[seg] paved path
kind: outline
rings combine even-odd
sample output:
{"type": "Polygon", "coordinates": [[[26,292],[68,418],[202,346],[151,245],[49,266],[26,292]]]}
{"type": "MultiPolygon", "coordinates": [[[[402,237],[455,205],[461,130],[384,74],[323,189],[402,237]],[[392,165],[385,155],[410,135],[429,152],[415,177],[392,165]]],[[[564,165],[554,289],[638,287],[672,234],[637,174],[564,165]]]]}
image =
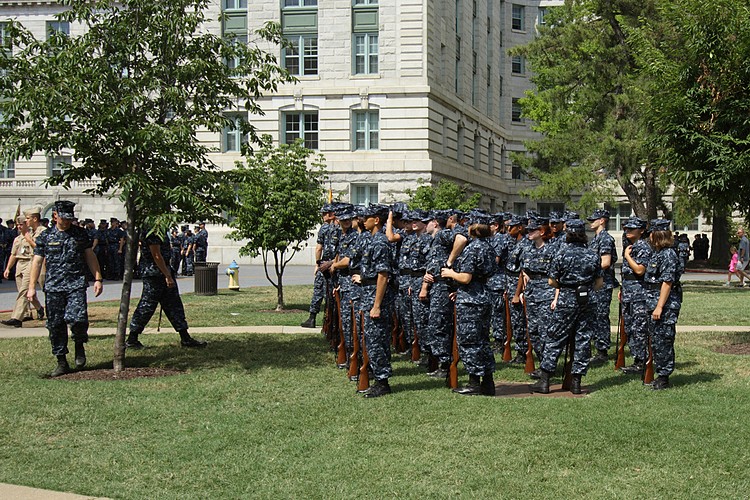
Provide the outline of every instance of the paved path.
{"type": "Polygon", "coordinates": [[[65,493],[14,485],[0,483],[0,498],[16,500],[107,500],[102,497],[96,497],[80,495],[69,493],[65,493]]]}

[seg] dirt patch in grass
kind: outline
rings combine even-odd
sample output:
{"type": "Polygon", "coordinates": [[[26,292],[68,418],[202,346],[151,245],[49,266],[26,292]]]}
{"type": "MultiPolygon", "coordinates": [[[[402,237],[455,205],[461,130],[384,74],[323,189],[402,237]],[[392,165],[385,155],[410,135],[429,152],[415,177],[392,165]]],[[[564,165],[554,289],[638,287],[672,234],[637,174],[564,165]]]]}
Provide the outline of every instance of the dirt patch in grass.
{"type": "Polygon", "coordinates": [[[88,381],[129,380],[141,378],[150,378],[170,376],[184,374],[185,372],[180,370],[148,367],[140,368],[125,368],[125,370],[120,372],[116,372],[112,369],[101,369],[76,371],[56,378],[57,380],[76,381],[88,381]]]}
{"type": "Polygon", "coordinates": [[[744,355],[750,355],[750,342],[741,342],[739,343],[729,343],[721,345],[715,348],[715,351],[723,354],[744,355]]]}
{"type": "Polygon", "coordinates": [[[274,309],[262,309],[258,311],[261,312],[265,312],[263,313],[271,312],[280,314],[295,313],[306,313],[309,312],[304,310],[298,309],[284,309],[280,311],[278,311],[274,309]]]}

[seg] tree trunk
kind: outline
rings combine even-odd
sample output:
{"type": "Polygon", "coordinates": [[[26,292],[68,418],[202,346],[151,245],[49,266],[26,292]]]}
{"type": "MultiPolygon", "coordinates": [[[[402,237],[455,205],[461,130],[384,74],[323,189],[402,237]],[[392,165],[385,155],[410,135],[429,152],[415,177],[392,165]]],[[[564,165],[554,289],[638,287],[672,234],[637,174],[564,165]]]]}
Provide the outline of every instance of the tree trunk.
{"type": "Polygon", "coordinates": [[[729,211],[724,208],[714,207],[713,212],[713,227],[711,243],[711,253],[709,261],[711,264],[720,268],[727,268],[729,263],[729,215],[729,211]]]}
{"type": "Polygon", "coordinates": [[[126,200],[126,205],[128,228],[126,234],[125,262],[120,307],[118,317],[117,329],[115,337],[113,366],[114,372],[122,372],[125,368],[125,340],[127,323],[128,319],[133,275],[133,271],[138,242],[136,233],[135,222],[136,211],[134,197],[128,192],[126,200]]]}
{"type": "Polygon", "coordinates": [[[276,311],[280,311],[284,310],[285,305],[284,305],[283,282],[283,274],[284,270],[283,259],[283,250],[280,256],[278,252],[274,252],[275,268],[277,279],[277,302],[276,311]]]}

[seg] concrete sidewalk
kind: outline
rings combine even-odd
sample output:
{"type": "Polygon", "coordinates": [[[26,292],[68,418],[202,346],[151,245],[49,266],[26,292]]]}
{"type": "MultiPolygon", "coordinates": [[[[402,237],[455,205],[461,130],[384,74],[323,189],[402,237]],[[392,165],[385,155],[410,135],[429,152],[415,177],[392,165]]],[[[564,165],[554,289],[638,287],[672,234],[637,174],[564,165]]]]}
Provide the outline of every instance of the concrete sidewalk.
{"type": "Polygon", "coordinates": [[[57,492],[49,490],[38,489],[29,487],[12,485],[3,483],[0,483],[0,498],[18,500],[106,500],[106,497],[96,497],[81,495],[70,493],[57,492]]]}

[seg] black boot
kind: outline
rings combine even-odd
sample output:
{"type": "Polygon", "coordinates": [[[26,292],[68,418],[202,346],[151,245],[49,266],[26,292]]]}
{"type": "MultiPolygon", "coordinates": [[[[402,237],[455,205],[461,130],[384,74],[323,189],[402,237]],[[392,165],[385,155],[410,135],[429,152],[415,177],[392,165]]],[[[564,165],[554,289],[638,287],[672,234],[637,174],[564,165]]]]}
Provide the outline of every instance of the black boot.
{"type": "MultiPolygon", "coordinates": [[[[541,371],[543,371],[539,368],[540,369],[535,369],[535,370],[529,373],[529,377],[535,379],[540,379],[541,377],[541,371]]],[[[539,358],[538,358],[536,359],[541,359],[539,358]]]]}
{"type": "Polygon", "coordinates": [[[633,365],[621,368],[621,372],[625,374],[632,375],[640,375],[643,373],[644,367],[642,360],[635,359],[633,365]]]}
{"type": "Polygon", "coordinates": [[[187,330],[182,330],[184,331],[179,332],[181,339],[181,346],[189,348],[203,348],[207,346],[207,342],[201,341],[195,339],[190,336],[187,330]]]}
{"type": "Polygon", "coordinates": [[[581,388],[581,380],[582,376],[579,374],[573,374],[572,379],[570,391],[573,394],[580,394],[582,393],[581,388]]]}
{"type": "Polygon", "coordinates": [[[592,366],[597,366],[605,364],[608,360],[608,351],[605,349],[598,349],[596,355],[589,360],[589,364],[592,366]]]}
{"type": "Polygon", "coordinates": [[[58,362],[56,368],[51,372],[50,377],[57,377],[65,374],[70,373],[71,370],[65,355],[58,355],[57,358],[58,362]]]}
{"type": "Polygon", "coordinates": [[[478,395],[481,393],[480,386],[480,375],[469,375],[469,381],[467,385],[457,388],[453,389],[453,392],[464,395],[478,395]]]}
{"type": "Polygon", "coordinates": [[[310,313],[309,317],[305,322],[301,323],[300,327],[309,328],[315,328],[316,326],[316,313],[310,313]]]}
{"type": "Polygon", "coordinates": [[[86,364],[86,355],[85,350],[84,343],[80,342],[75,342],[75,365],[76,369],[80,370],[84,368],[86,364]]]}
{"type": "Polygon", "coordinates": [[[450,362],[442,362],[437,369],[431,372],[428,372],[428,376],[435,378],[446,378],[449,372],[448,371],[450,366],[450,362]]]}
{"type": "Polygon", "coordinates": [[[127,339],[124,346],[128,349],[139,350],[145,349],[145,346],[138,340],[138,335],[131,332],[127,339]]]}
{"type": "Polygon", "coordinates": [[[663,376],[659,375],[654,381],[651,386],[653,390],[661,390],[666,389],[670,387],[668,376],[663,376]]]}
{"type": "Polygon", "coordinates": [[[482,379],[480,387],[481,394],[487,396],[496,396],[496,389],[492,373],[485,375],[482,379]]]}
{"type": "Polygon", "coordinates": [[[364,398],[373,398],[382,396],[388,394],[392,392],[387,378],[382,380],[376,380],[375,384],[367,390],[364,394],[364,398]]]}
{"type": "Polygon", "coordinates": [[[526,362],[526,354],[524,353],[519,353],[521,352],[517,353],[516,357],[509,362],[511,364],[525,364],[526,362]]]}
{"type": "Polygon", "coordinates": [[[544,394],[548,394],[550,391],[549,387],[550,385],[549,378],[550,380],[550,373],[544,370],[541,370],[540,379],[536,382],[530,386],[532,392],[536,392],[544,394]]]}

